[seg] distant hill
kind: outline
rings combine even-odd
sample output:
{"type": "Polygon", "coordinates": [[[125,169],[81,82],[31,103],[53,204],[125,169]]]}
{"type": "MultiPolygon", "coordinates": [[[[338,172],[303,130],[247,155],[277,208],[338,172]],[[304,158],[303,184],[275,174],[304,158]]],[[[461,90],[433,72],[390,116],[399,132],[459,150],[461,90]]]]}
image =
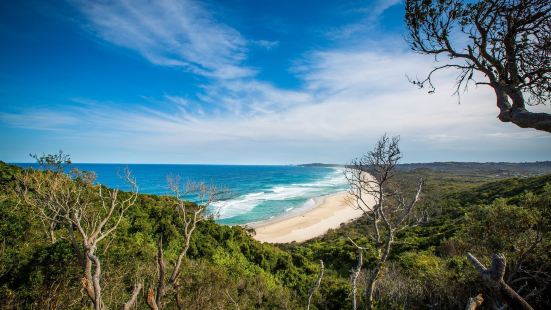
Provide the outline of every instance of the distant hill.
{"type": "Polygon", "coordinates": [[[490,162],[486,163],[470,162],[444,162],[422,163],[416,163],[402,164],[398,165],[398,169],[402,171],[411,171],[419,169],[429,169],[434,171],[445,172],[461,175],[470,175],[474,174],[492,175],[496,177],[506,177],[531,176],[547,174],[551,173],[551,161],[544,161],[540,162],[511,163],[507,162],[490,162]]]}
{"type": "MultiPolygon", "coordinates": [[[[409,172],[420,169],[426,169],[438,172],[445,172],[465,176],[478,175],[491,176],[500,178],[526,176],[536,176],[551,173],[551,161],[543,161],[539,162],[527,162],[521,163],[499,162],[489,162],[485,163],[475,162],[443,162],[421,163],[413,163],[399,164],[397,168],[401,171],[409,172]]],[[[311,167],[346,167],[346,165],[338,164],[312,163],[302,164],[296,166],[311,167]]]]}
{"type": "Polygon", "coordinates": [[[300,164],[295,166],[304,167],[345,167],[345,165],[339,164],[334,164],[316,163],[309,163],[305,164],[300,164]]]}

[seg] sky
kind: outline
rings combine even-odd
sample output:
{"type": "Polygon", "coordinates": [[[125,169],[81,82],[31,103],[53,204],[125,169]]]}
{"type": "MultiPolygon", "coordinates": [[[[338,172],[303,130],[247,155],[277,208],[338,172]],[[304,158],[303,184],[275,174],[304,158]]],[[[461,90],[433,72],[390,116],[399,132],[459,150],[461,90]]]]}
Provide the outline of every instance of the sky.
{"type": "MultiPolygon", "coordinates": [[[[405,39],[404,6],[401,0],[343,1],[184,0],[134,1],[0,1],[0,160],[8,162],[29,162],[29,153],[53,153],[61,150],[71,155],[74,162],[116,163],[288,164],[316,162],[345,163],[369,151],[381,134],[400,135],[404,162],[460,161],[510,161],[517,162],[551,160],[551,135],[499,122],[493,92],[486,86],[472,86],[459,98],[453,95],[456,71],[442,72],[436,76],[436,92],[432,94],[409,83],[407,77],[421,77],[436,65],[434,58],[410,52],[405,39]]],[[[549,106],[538,106],[535,110],[549,112],[549,106]]]]}

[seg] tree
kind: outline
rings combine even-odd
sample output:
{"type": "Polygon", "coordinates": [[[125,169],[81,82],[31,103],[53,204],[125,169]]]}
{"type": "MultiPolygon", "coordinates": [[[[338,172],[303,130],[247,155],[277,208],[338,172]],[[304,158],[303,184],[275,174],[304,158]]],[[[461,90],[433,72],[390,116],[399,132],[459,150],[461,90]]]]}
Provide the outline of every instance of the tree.
{"type": "MultiPolygon", "coordinates": [[[[88,201],[84,200],[83,203],[77,205],[73,208],[63,213],[68,225],[76,227],[84,250],[84,275],[82,279],[82,284],[86,291],[89,297],[93,302],[95,310],[105,309],[101,296],[101,285],[100,281],[101,273],[101,266],[100,261],[95,253],[99,243],[110,235],[117,229],[123,218],[125,211],[135,203],[137,196],[137,186],[135,181],[131,176],[129,171],[126,171],[125,179],[131,184],[133,189],[132,194],[125,198],[119,198],[119,189],[104,189],[102,185],[98,185],[94,186],[97,190],[98,203],[102,208],[92,208],[88,201]]],[[[137,293],[133,293],[132,296],[139,294],[139,289],[137,293]]],[[[136,289],[141,286],[136,286],[136,289]]]]}
{"type": "MultiPolygon", "coordinates": [[[[46,171],[38,172],[28,169],[18,176],[19,182],[18,193],[26,203],[34,209],[37,217],[41,220],[52,243],[56,242],[56,231],[65,229],[83,268],[82,286],[96,310],[107,309],[102,299],[101,270],[101,263],[96,251],[101,241],[105,240],[117,229],[123,218],[125,213],[135,202],[137,198],[137,186],[129,171],[126,171],[125,178],[133,188],[132,192],[121,199],[118,189],[108,189],[100,185],[94,185],[95,174],[72,169],[70,174],[65,172],[65,168],[70,162],[69,156],[63,154],[60,150],[59,154],[53,155],[33,156],[46,171]]],[[[124,306],[129,307],[135,302],[141,288],[139,284],[135,288],[130,300],[124,306]]]]}
{"type": "MultiPolygon", "coordinates": [[[[33,154],[28,155],[35,160],[43,172],[41,173],[36,173],[32,170],[25,170],[22,174],[18,176],[19,185],[16,189],[25,202],[34,209],[35,213],[43,225],[45,234],[50,240],[52,244],[57,241],[56,230],[63,221],[63,211],[71,208],[73,204],[78,204],[80,195],[84,188],[77,185],[65,171],[71,162],[69,155],[60,150],[57,154],[44,154],[40,156],[33,154]]],[[[94,175],[74,171],[75,175],[85,182],[94,175]]],[[[72,235],[73,246],[75,241],[73,233],[72,235]]]]}
{"type": "Polygon", "coordinates": [[[183,238],[180,251],[171,273],[167,280],[167,272],[163,249],[163,239],[162,232],[159,237],[157,247],[157,256],[158,278],[155,291],[151,286],[148,291],[147,300],[148,307],[153,310],[158,310],[164,308],[164,296],[169,292],[174,292],[176,297],[176,302],[178,309],[184,309],[178,293],[178,283],[182,268],[183,261],[186,256],[189,249],[192,236],[199,222],[206,218],[206,211],[209,206],[218,199],[222,192],[215,187],[207,185],[202,182],[195,182],[189,181],[181,188],[179,177],[168,177],[169,186],[174,194],[176,199],[176,208],[179,219],[183,225],[181,232],[183,238]],[[188,202],[184,201],[183,197],[194,199],[197,205],[193,206],[188,202]]]}
{"type": "Polygon", "coordinates": [[[352,290],[351,294],[352,296],[352,309],[355,310],[357,309],[357,281],[360,275],[361,270],[363,263],[363,249],[358,249],[358,261],[356,266],[357,267],[352,269],[351,276],[351,282],[352,290]]]}
{"type": "Polygon", "coordinates": [[[551,114],[530,112],[526,109],[528,105],[549,104],[551,87],[550,82],[551,69],[550,62],[551,40],[551,3],[547,0],[481,0],[470,2],[459,0],[407,0],[405,18],[408,29],[408,43],[415,52],[434,56],[436,61],[440,55],[449,57],[448,63],[433,68],[425,79],[412,81],[420,87],[429,86],[429,92],[433,92],[432,75],[437,71],[450,68],[460,70],[456,82],[456,95],[462,87],[466,90],[470,81],[478,85],[488,85],[494,90],[499,111],[498,118],[503,122],[511,122],[522,128],[531,128],[551,132],[551,114]]]}
{"type": "Polygon", "coordinates": [[[64,172],[65,170],[71,163],[70,155],[65,153],[60,149],[57,154],[45,154],[43,153],[40,157],[36,154],[28,154],[31,158],[35,159],[40,168],[46,171],[50,171],[60,173],[64,172]]]}
{"type": "MultiPolygon", "coordinates": [[[[423,184],[422,178],[418,183],[413,200],[407,201],[395,181],[395,168],[402,155],[398,147],[399,137],[388,138],[385,134],[377,143],[373,150],[360,158],[353,160],[346,170],[345,174],[350,186],[349,193],[352,198],[353,206],[363,211],[365,216],[369,219],[371,229],[368,233],[373,241],[375,249],[374,265],[366,274],[365,300],[367,309],[372,309],[374,305],[374,299],[373,295],[376,283],[389,256],[392,245],[395,240],[396,233],[410,225],[412,212],[420,197],[423,184]]],[[[358,246],[351,240],[359,250],[365,250],[366,248],[358,246]]],[[[359,269],[351,276],[354,280],[354,274],[358,275],[359,269]]]]}

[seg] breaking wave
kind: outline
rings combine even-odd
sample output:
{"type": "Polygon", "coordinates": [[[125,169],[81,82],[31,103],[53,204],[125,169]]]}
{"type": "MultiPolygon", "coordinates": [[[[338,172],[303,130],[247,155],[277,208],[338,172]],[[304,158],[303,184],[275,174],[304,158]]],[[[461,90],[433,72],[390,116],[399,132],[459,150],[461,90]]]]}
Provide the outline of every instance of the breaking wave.
{"type": "Polygon", "coordinates": [[[262,204],[267,205],[280,202],[290,202],[287,206],[281,209],[274,209],[273,212],[281,213],[288,212],[309,202],[313,204],[312,198],[337,192],[343,190],[347,183],[341,169],[336,169],[321,179],[312,182],[285,184],[278,184],[261,191],[245,194],[228,200],[216,202],[213,206],[215,212],[219,215],[219,219],[226,219],[246,214],[262,204]]]}

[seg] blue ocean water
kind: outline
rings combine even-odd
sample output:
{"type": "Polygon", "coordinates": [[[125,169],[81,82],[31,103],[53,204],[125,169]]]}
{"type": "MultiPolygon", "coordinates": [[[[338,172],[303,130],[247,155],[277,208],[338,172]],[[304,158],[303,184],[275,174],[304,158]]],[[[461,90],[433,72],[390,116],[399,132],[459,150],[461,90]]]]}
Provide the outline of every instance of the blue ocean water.
{"type": "MultiPolygon", "coordinates": [[[[228,189],[230,193],[225,200],[216,202],[212,207],[210,211],[218,214],[217,221],[222,224],[243,224],[265,220],[291,212],[301,208],[306,208],[314,204],[314,198],[344,190],[348,187],[341,168],[306,166],[254,166],[220,165],[123,164],[73,164],[77,169],[96,172],[98,182],[107,186],[128,191],[129,187],[120,176],[127,166],[138,181],[139,193],[156,194],[171,194],[167,181],[167,176],[179,176],[184,180],[201,181],[228,189]]],[[[24,167],[37,166],[33,164],[17,164],[24,167]]]]}

